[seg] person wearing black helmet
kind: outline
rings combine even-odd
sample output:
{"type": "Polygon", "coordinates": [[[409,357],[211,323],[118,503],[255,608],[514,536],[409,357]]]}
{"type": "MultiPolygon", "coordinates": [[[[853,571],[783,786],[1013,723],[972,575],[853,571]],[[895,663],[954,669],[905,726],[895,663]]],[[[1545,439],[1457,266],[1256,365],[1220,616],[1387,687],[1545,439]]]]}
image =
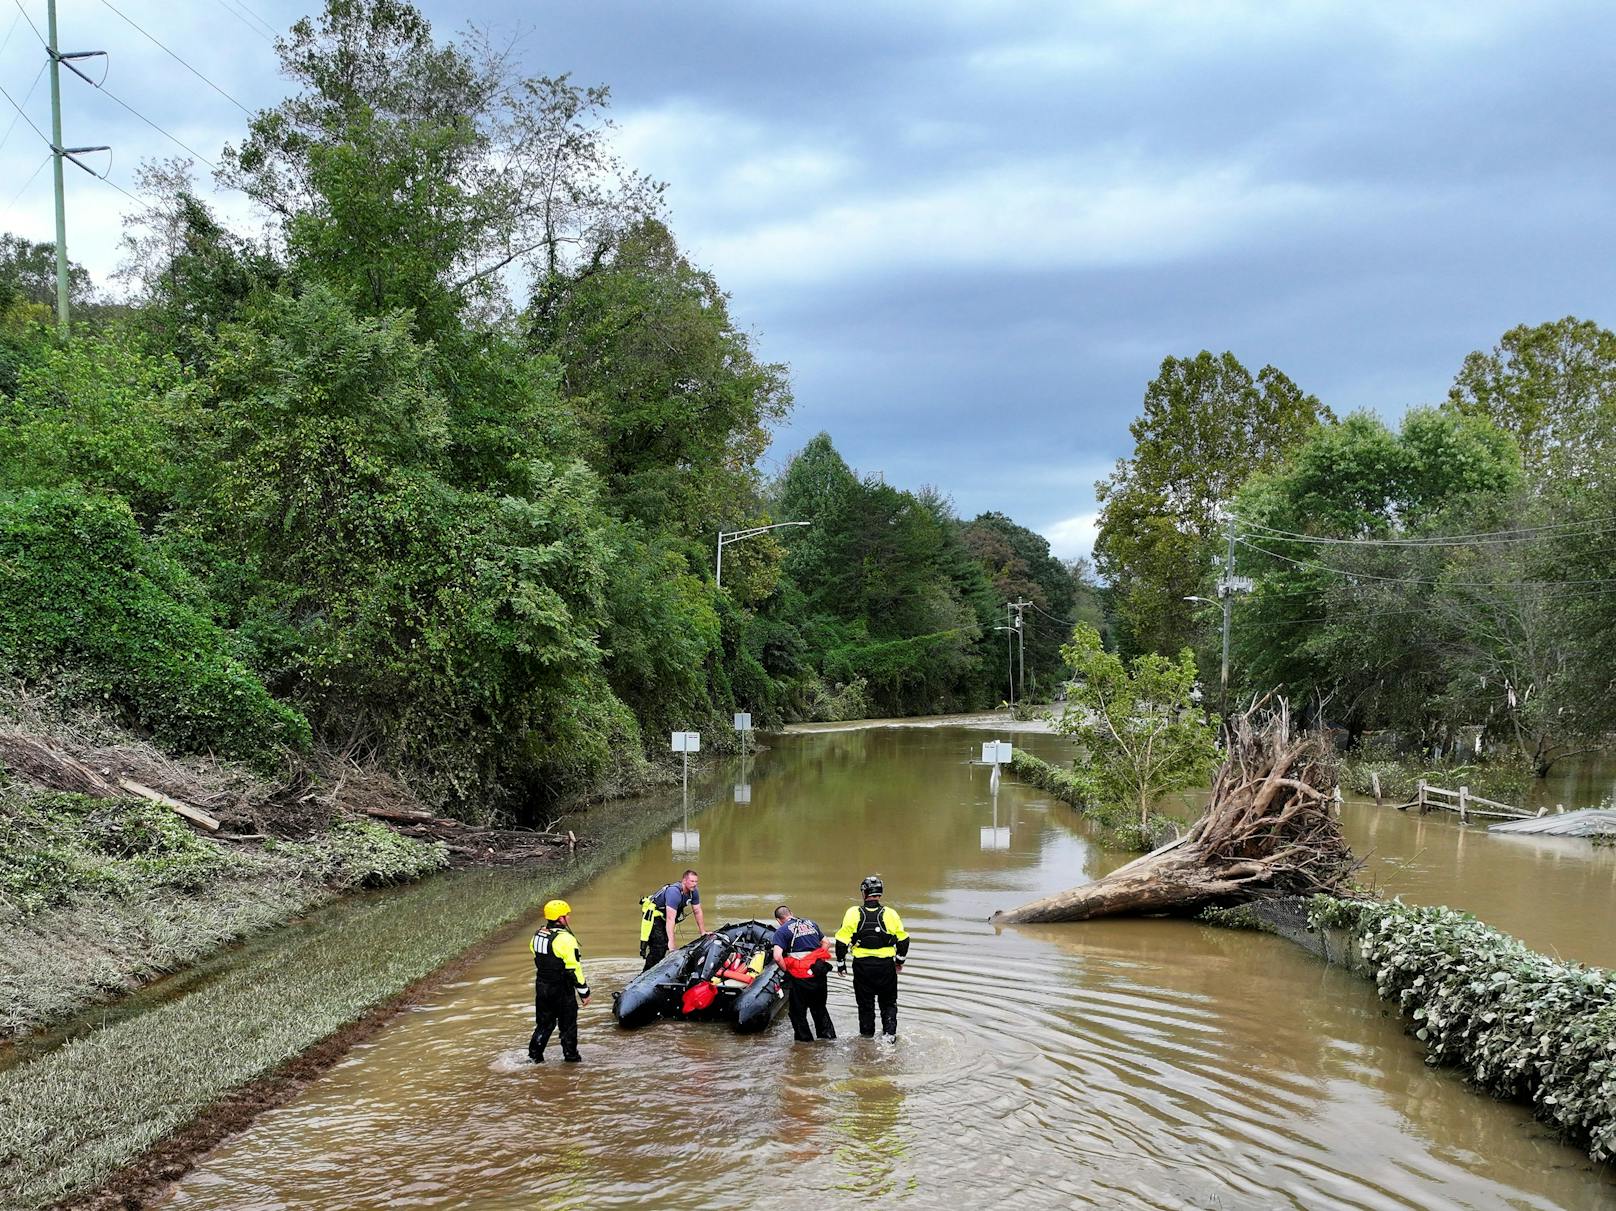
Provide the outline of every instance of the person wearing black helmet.
{"type": "Polygon", "coordinates": [[[909,937],[897,912],[881,903],[885,888],[880,876],[872,875],[862,880],[860,887],[862,903],[849,908],[835,937],[838,972],[846,974],[846,957],[851,950],[853,962],[853,986],[861,1036],[873,1037],[875,1033],[875,1007],[879,1003],[882,1032],[889,1040],[895,1040],[897,1031],[897,997],[898,975],[902,970],[909,947],[909,937]]]}

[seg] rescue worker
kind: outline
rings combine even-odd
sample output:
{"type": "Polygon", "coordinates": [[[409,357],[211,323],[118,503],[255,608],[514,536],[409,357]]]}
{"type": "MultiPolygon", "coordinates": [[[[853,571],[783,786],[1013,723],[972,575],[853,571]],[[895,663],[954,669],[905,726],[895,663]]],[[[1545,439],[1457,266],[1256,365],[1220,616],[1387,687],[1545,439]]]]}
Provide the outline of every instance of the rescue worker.
{"type": "Polygon", "coordinates": [[[699,879],[696,870],[687,869],[679,881],[667,885],[641,900],[641,954],[644,959],[643,970],[648,970],[663,959],[671,947],[677,921],[683,920],[687,908],[694,910],[698,932],[705,936],[704,916],[697,887],[699,879]]]}
{"type": "Polygon", "coordinates": [[[884,887],[880,876],[872,875],[863,879],[860,886],[862,904],[849,907],[834,938],[838,974],[845,974],[847,953],[851,950],[853,961],[853,989],[858,1012],[860,1035],[873,1038],[875,1032],[875,1004],[879,1002],[883,1035],[895,1042],[897,1030],[897,983],[909,948],[909,937],[898,914],[881,903],[884,887]]]}
{"type": "Polygon", "coordinates": [[[824,936],[816,923],[809,919],[795,917],[787,905],[780,905],[773,914],[778,924],[771,940],[774,960],[787,974],[788,1008],[796,1042],[813,1042],[816,1034],[809,1029],[810,1014],[819,1039],[836,1039],[835,1028],[827,1009],[828,975],[831,966],[824,936]]]}
{"type": "Polygon", "coordinates": [[[535,1064],[544,1062],[544,1051],[553,1031],[558,1027],[564,1062],[581,1062],[578,1046],[578,1009],[589,1004],[590,990],[581,965],[581,950],[570,928],[570,906],[565,900],[553,899],[544,905],[544,922],[535,934],[530,945],[535,964],[535,1028],[528,1046],[529,1057],[535,1064]]]}

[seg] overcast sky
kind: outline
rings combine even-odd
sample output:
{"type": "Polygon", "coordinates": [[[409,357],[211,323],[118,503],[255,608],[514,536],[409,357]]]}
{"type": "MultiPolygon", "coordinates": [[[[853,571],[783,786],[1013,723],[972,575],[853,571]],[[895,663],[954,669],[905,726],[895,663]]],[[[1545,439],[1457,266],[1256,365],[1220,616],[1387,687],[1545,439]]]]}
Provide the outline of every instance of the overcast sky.
{"type": "MultiPolygon", "coordinates": [[[[996,509],[1046,534],[1060,555],[1085,554],[1093,531],[1093,482],[1132,449],[1127,427],[1164,355],[1230,349],[1252,370],[1272,362],[1341,413],[1365,406],[1388,416],[1441,398],[1465,352],[1491,345],[1508,326],[1576,314],[1616,327],[1616,4],[1568,3],[1005,2],[847,3],[430,0],[422,6],[445,38],[470,20],[522,36],[520,56],[531,71],[610,85],[625,158],[668,183],[672,225],[695,261],[714,270],[766,358],[790,363],[798,405],[769,456],[781,460],[823,428],[855,467],[903,486],[938,485],[966,517],[996,509]]],[[[105,0],[60,0],[61,47],[112,51],[106,90],[210,159],[243,132],[244,114],[137,32],[105,0]]],[[[281,0],[113,0],[114,5],[252,110],[273,104],[285,91],[261,18],[278,31],[310,7],[281,0]]],[[[128,189],[140,159],[184,153],[105,94],[64,75],[65,143],[113,145],[109,178],[128,189]]],[[[0,147],[0,229],[53,238],[49,170],[42,140],[20,120],[0,147]]],[[[69,167],[69,250],[99,278],[113,270],[125,197],[69,167]]],[[[40,45],[13,0],[0,3],[0,86],[48,133],[48,85],[40,45]]],[[[43,31],[45,0],[19,0],[43,31]]],[[[16,112],[0,98],[0,133],[16,112]]]]}

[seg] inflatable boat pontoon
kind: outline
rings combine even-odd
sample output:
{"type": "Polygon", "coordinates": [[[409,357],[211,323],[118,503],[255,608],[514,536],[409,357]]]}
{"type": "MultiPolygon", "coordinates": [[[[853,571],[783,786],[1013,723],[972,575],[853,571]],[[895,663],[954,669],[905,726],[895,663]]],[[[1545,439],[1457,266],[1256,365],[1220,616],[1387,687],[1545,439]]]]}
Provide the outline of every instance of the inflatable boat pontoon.
{"type": "Polygon", "coordinates": [[[765,1030],[785,1003],[784,974],[771,956],[772,922],[753,921],[729,924],[666,955],[659,963],[639,975],[614,997],[613,1014],[624,1028],[638,1028],[660,1017],[701,1020],[730,1020],[739,1034],[765,1030]]]}

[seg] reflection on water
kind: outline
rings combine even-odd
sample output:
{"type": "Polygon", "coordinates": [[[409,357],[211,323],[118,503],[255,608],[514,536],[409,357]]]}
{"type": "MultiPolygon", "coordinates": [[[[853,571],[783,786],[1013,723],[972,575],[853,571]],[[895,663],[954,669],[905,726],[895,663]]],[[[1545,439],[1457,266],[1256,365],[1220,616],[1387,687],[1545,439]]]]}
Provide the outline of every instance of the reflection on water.
{"type": "MultiPolygon", "coordinates": [[[[831,1008],[844,1037],[799,1047],[782,1022],[765,1035],[736,1036],[726,1026],[661,1024],[629,1034],[613,1028],[604,994],[582,1014],[583,1066],[520,1064],[531,1016],[531,968],[524,937],[488,957],[352,1055],[326,1078],[209,1157],[171,1196],[180,1207],[824,1207],[878,1201],[917,1206],[1596,1208],[1616,1198],[1612,1173],[1553,1141],[1523,1110],[1476,1096],[1454,1077],[1431,1070],[1370,986],[1271,937],[1216,930],[1189,922],[1129,920],[993,931],[991,912],[1104,873],[1126,858],[1094,847],[1071,809],[1007,778],[995,800],[986,769],[971,766],[980,731],[833,731],[780,738],[750,763],[749,792],[691,818],[709,924],[768,914],[781,900],[823,924],[838,921],[863,874],[880,872],[915,941],[900,993],[900,1039],[895,1046],[857,1038],[848,981],[832,978],[831,1008]]],[[[1439,821],[1349,803],[1346,825],[1386,890],[1458,903],[1546,948],[1609,964],[1616,852],[1504,842],[1439,821]]],[[[637,899],[683,867],[666,834],[570,896],[592,983],[609,993],[637,972],[637,899]]],[[[1052,760],[1064,750],[1060,739],[1019,734],[1015,741],[1052,760]]]]}

